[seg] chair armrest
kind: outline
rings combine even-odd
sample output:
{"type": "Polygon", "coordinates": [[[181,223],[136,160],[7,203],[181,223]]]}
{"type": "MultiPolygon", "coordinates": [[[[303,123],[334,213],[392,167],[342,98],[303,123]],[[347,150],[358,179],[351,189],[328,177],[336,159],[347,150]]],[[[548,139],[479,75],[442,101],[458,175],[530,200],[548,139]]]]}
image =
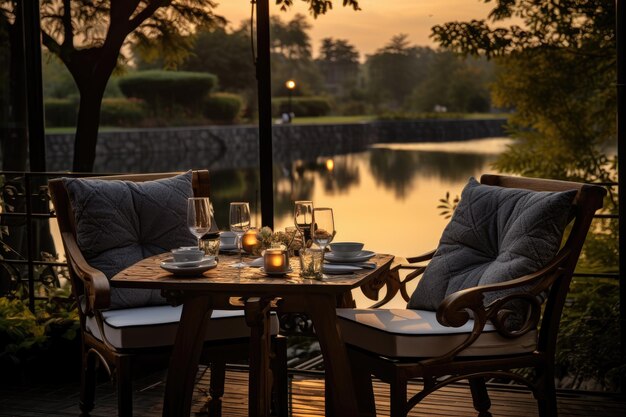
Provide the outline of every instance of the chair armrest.
{"type": "Polygon", "coordinates": [[[418,256],[406,258],[409,263],[414,263],[427,261],[432,259],[436,251],[436,249],[434,249],[418,256]]]}
{"type": "Polygon", "coordinates": [[[85,313],[88,315],[92,314],[95,310],[104,309],[110,307],[110,284],[104,273],[88,264],[79,248],[74,236],[68,232],[62,232],[62,238],[65,246],[67,259],[70,268],[74,275],[83,282],[85,289],[85,293],[87,296],[85,313]]]}
{"type": "Polygon", "coordinates": [[[462,351],[476,341],[483,331],[488,321],[492,323],[500,335],[509,338],[517,338],[536,328],[540,318],[541,310],[541,302],[537,297],[552,285],[564,271],[563,265],[567,262],[570,251],[566,249],[561,251],[548,265],[538,271],[510,281],[465,289],[451,294],[444,299],[437,309],[437,319],[442,325],[450,327],[461,327],[471,319],[475,320],[472,331],[465,340],[443,355],[422,361],[426,365],[440,364],[451,361],[462,351]],[[512,312],[504,306],[514,300],[520,300],[529,305],[530,310],[520,328],[513,330],[506,329],[505,322],[512,312]],[[485,293],[516,289],[520,290],[497,299],[485,306],[483,301],[485,293]]]}
{"type": "Polygon", "coordinates": [[[518,337],[535,328],[539,320],[541,304],[537,297],[552,285],[563,271],[563,267],[571,253],[567,249],[562,251],[547,265],[538,271],[510,281],[465,289],[451,294],[444,299],[437,311],[437,319],[443,326],[459,327],[465,324],[471,317],[477,322],[481,323],[481,331],[487,321],[491,321],[501,335],[508,337],[518,337]],[[504,324],[511,311],[503,307],[512,300],[519,300],[528,304],[532,308],[521,329],[511,331],[507,329],[504,324]],[[484,305],[484,294],[489,293],[519,289],[493,301],[489,305],[484,305]]]}

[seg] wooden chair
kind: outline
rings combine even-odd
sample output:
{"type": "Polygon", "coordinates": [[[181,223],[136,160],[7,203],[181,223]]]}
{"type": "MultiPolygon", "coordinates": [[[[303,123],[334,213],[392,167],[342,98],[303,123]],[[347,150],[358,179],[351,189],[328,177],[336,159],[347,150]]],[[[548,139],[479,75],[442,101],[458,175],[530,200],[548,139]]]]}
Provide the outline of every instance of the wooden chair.
{"type": "MultiPolygon", "coordinates": [[[[96,364],[98,360],[116,381],[119,416],[132,416],[132,368],[134,363],[140,360],[151,362],[168,359],[174,341],[182,306],[174,307],[166,305],[108,310],[110,303],[110,286],[105,274],[87,263],[77,242],[75,214],[62,178],[49,181],[49,189],[56,212],[62,239],[66,254],[74,296],[81,301],[79,311],[82,341],[82,367],[80,405],[81,415],[87,417],[94,407],[96,372],[96,364]]],[[[221,398],[224,392],[225,372],[225,363],[229,361],[240,361],[248,358],[250,330],[246,324],[242,310],[219,311],[215,310],[209,323],[206,341],[200,363],[211,365],[209,415],[221,415],[221,398]]],[[[275,401],[278,415],[287,416],[287,391],[286,346],[285,339],[278,335],[278,320],[272,315],[272,331],[275,354],[273,361],[275,401]]],[[[193,171],[192,176],[193,191],[195,196],[209,196],[209,171],[193,171]]],[[[98,179],[140,182],[171,177],[179,173],[161,173],[102,177],[98,179]]]]}
{"type": "MultiPolygon", "coordinates": [[[[601,208],[606,190],[597,186],[560,181],[489,175],[482,175],[481,184],[538,191],[554,191],[577,190],[570,217],[573,221],[566,241],[557,254],[545,267],[535,272],[507,282],[475,287],[459,291],[447,296],[436,311],[374,309],[340,309],[338,313],[342,335],[348,344],[361,416],[376,416],[371,379],[372,374],[390,384],[391,417],[404,416],[425,397],[439,388],[463,379],[468,379],[474,406],[480,416],[490,416],[489,409],[491,405],[485,383],[485,378],[504,377],[529,386],[538,402],[541,417],[557,417],[557,409],[554,381],[554,356],[560,317],[574,270],[595,211],[601,208]],[[505,324],[508,314],[506,304],[513,300],[520,300],[530,307],[524,324],[516,330],[509,330],[505,324]],[[407,380],[421,377],[423,389],[407,401],[407,380]],[[506,294],[485,305],[483,300],[485,296],[503,290],[514,291],[506,294]],[[534,379],[512,371],[521,368],[534,369],[534,379]]],[[[408,259],[409,263],[393,269],[384,303],[400,291],[405,300],[409,300],[406,284],[423,273],[426,266],[415,264],[432,259],[434,252],[408,259]],[[408,268],[412,270],[403,281],[397,271],[408,268]]]]}

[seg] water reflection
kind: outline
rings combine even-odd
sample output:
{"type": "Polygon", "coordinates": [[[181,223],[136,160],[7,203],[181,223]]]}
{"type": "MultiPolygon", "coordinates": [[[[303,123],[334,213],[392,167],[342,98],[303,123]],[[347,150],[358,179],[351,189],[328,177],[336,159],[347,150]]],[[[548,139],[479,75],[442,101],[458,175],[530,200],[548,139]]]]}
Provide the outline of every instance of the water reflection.
{"type": "Polygon", "coordinates": [[[449,181],[462,181],[467,179],[468,175],[485,166],[490,156],[485,154],[477,153],[473,154],[448,152],[409,150],[398,150],[382,148],[375,148],[370,151],[370,169],[376,180],[377,184],[393,189],[398,199],[403,199],[410,195],[410,187],[417,175],[422,176],[434,177],[449,181]]]}
{"type": "MultiPolygon", "coordinates": [[[[313,200],[320,204],[333,207],[342,202],[358,204],[361,195],[368,200],[361,202],[364,209],[378,205],[381,213],[392,212],[396,206],[409,205],[416,199],[430,201],[429,212],[436,216],[436,201],[448,191],[457,194],[470,176],[477,176],[490,170],[490,164],[504,144],[509,143],[507,139],[475,141],[454,144],[421,144],[425,148],[406,146],[395,148],[391,146],[375,147],[366,151],[330,156],[320,156],[312,160],[299,160],[274,166],[275,189],[275,222],[279,227],[290,226],[294,200],[313,200]]],[[[227,227],[227,208],[230,201],[243,199],[250,202],[256,225],[260,225],[259,197],[258,193],[259,175],[256,168],[211,170],[212,198],[216,212],[216,220],[221,227],[227,227]]]]}

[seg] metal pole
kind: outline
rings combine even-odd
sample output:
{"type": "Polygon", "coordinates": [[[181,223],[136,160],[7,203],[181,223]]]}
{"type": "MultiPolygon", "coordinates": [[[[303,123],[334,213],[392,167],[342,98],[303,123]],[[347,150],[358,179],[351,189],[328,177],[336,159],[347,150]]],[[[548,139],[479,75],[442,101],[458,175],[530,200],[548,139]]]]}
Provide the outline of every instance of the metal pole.
{"type": "Polygon", "coordinates": [[[44,118],[41,43],[41,38],[39,1],[25,1],[23,5],[25,57],[26,91],[27,97],[29,150],[30,172],[46,172],[44,118]]]}
{"type": "Polygon", "coordinates": [[[273,192],[273,169],[272,136],[271,98],[270,53],[270,27],[269,0],[257,0],[256,4],[257,16],[257,54],[256,73],[258,84],[259,118],[259,151],[260,173],[261,207],[262,226],[274,227],[273,213],[274,209],[273,192]]]}
{"type": "MultiPolygon", "coordinates": [[[[626,363],[626,246],[626,191],[623,186],[626,182],[626,169],[626,92],[625,88],[626,78],[626,7],[624,0],[616,0],[616,35],[617,69],[617,142],[618,154],[619,220],[619,253],[620,289],[620,343],[622,363],[626,363]]],[[[626,393],[626,380],[622,377],[621,386],[622,394],[626,393]]]]}

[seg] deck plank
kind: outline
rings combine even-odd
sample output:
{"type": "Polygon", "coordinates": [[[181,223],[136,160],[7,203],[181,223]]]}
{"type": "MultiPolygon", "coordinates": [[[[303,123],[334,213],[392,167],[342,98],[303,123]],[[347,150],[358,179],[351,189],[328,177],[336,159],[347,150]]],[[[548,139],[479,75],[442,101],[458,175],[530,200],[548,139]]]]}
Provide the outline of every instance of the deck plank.
{"type": "MultiPolygon", "coordinates": [[[[78,385],[74,383],[60,386],[33,386],[20,388],[12,387],[0,388],[0,417],[76,416],[78,411],[78,385]]],[[[410,412],[410,417],[460,417],[475,416],[468,385],[456,384],[444,388],[432,394],[410,412]]],[[[626,400],[620,400],[616,397],[572,394],[559,394],[558,401],[560,417],[621,417],[626,406],[626,400]]],[[[316,376],[297,374],[292,376],[290,385],[292,417],[315,417],[324,416],[324,379],[316,376]]],[[[494,417],[538,417],[536,402],[528,391],[497,386],[489,389],[492,405],[491,412],[494,417]]],[[[157,416],[161,414],[164,372],[159,372],[133,381],[136,391],[134,397],[134,415],[140,417],[157,416]]],[[[232,417],[243,417],[248,415],[247,404],[248,373],[240,370],[228,370],[222,415],[232,417]]],[[[109,417],[116,414],[116,399],[113,384],[103,383],[97,386],[96,405],[92,417],[109,417]]],[[[204,412],[208,393],[209,371],[200,373],[193,400],[193,414],[197,417],[207,416],[204,412]]],[[[374,387],[378,416],[389,416],[388,385],[375,381],[374,387]]],[[[409,392],[416,392],[419,386],[409,386],[409,392]]]]}

